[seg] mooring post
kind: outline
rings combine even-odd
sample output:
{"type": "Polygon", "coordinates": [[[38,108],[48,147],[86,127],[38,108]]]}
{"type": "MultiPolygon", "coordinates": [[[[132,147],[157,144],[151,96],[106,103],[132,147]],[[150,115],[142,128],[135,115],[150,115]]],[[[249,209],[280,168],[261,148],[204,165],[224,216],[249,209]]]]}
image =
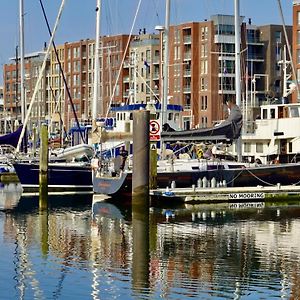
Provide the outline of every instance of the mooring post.
{"type": "Polygon", "coordinates": [[[132,196],[143,196],[149,200],[149,137],[149,111],[145,110],[135,111],[133,114],[133,163],[132,186],[132,196]]]}
{"type": "Polygon", "coordinates": [[[133,163],[132,186],[132,212],[133,234],[133,257],[132,276],[133,288],[136,290],[140,290],[149,287],[149,263],[150,259],[149,250],[149,158],[150,160],[149,153],[150,148],[149,139],[149,126],[150,116],[149,111],[145,110],[141,111],[135,111],[133,114],[133,163]]]}
{"type": "MultiPolygon", "coordinates": [[[[150,189],[156,189],[157,187],[157,152],[156,141],[151,141],[151,136],[150,138],[150,180],[149,185],[150,189]]],[[[150,120],[155,120],[156,118],[156,112],[154,111],[150,111],[150,120]]],[[[150,130],[150,123],[149,125],[149,132],[150,130]]]]}
{"type": "Polygon", "coordinates": [[[43,124],[42,124],[41,128],[40,137],[41,144],[40,147],[39,168],[39,207],[42,209],[46,209],[48,206],[48,129],[47,125],[43,124]]]}
{"type": "Polygon", "coordinates": [[[150,189],[156,189],[157,187],[157,149],[155,144],[153,143],[151,143],[150,156],[150,181],[149,183],[150,189]]]}

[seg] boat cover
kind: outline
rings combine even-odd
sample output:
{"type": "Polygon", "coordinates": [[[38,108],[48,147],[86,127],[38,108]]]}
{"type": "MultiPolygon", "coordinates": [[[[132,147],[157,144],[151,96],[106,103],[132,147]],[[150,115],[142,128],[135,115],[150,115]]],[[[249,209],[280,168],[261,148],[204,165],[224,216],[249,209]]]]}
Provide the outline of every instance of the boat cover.
{"type": "Polygon", "coordinates": [[[11,133],[1,136],[0,137],[0,145],[5,145],[3,144],[10,145],[11,145],[16,148],[21,134],[22,128],[22,126],[20,126],[17,130],[11,133]]]}

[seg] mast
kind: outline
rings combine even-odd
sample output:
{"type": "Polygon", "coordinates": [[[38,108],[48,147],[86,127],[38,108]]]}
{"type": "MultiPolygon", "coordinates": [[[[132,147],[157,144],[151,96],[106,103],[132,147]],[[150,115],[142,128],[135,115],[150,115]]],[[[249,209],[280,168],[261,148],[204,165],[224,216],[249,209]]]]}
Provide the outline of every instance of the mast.
{"type": "Polygon", "coordinates": [[[163,90],[162,101],[161,110],[162,118],[162,122],[161,126],[163,126],[166,122],[167,124],[167,113],[168,93],[168,78],[169,58],[169,36],[170,16],[170,0],[166,0],[166,11],[165,18],[164,39],[164,55],[163,76],[163,90]]]}
{"type": "Polygon", "coordinates": [[[25,87],[24,80],[25,76],[24,72],[25,68],[24,61],[24,9],[23,0],[19,0],[19,12],[20,40],[20,77],[21,101],[21,120],[22,124],[24,124],[26,113],[25,92],[25,87]]]}
{"type": "MultiPolygon", "coordinates": [[[[96,8],[96,34],[95,43],[94,72],[94,79],[93,94],[92,115],[92,119],[96,121],[98,110],[99,88],[99,58],[100,42],[99,37],[100,39],[100,24],[101,4],[101,0],[95,0],[97,1],[96,8]]],[[[101,110],[101,114],[102,112],[102,105],[100,106],[101,110]]]]}
{"type": "MultiPolygon", "coordinates": [[[[235,79],[236,99],[236,103],[240,108],[241,106],[241,68],[240,49],[240,44],[241,36],[240,29],[241,31],[240,16],[240,0],[234,0],[235,16],[235,79]]],[[[239,137],[236,141],[236,149],[238,161],[241,162],[242,160],[242,149],[241,137],[239,137]]]]}

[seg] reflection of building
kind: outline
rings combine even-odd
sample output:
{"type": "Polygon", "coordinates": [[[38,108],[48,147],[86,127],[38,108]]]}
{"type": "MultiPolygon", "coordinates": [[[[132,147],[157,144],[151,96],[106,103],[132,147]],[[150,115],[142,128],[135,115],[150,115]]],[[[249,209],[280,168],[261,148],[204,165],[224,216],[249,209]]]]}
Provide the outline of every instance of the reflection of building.
{"type": "Polygon", "coordinates": [[[3,88],[3,86],[0,86],[0,134],[6,133],[5,132],[5,128],[4,130],[5,123],[4,106],[3,88]]]}

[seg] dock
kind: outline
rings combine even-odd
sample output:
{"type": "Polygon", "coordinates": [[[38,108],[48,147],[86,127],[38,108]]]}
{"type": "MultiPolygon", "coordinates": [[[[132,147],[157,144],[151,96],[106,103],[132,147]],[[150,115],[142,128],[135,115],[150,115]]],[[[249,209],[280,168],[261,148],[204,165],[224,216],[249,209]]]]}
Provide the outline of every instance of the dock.
{"type": "Polygon", "coordinates": [[[242,187],[226,187],[204,188],[199,188],[195,186],[187,188],[172,188],[156,189],[150,190],[150,195],[154,197],[161,198],[173,198],[182,201],[186,203],[191,202],[203,202],[207,203],[235,201],[262,201],[279,200],[286,197],[300,197],[300,186],[290,185],[282,186],[278,184],[277,186],[264,186],[242,187]]]}

